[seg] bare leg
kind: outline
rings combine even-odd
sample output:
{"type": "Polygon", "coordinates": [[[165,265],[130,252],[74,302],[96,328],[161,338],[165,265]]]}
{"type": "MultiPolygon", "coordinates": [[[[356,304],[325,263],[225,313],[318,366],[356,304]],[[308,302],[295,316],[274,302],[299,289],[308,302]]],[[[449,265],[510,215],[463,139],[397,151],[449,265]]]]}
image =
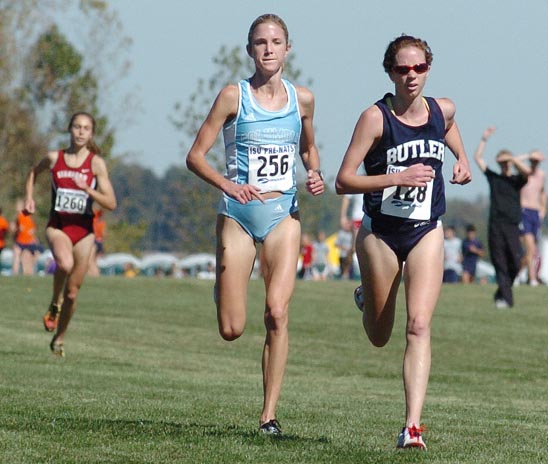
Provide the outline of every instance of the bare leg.
{"type": "Polygon", "coordinates": [[[394,322],[395,304],[400,281],[402,264],[398,260],[395,254],[384,242],[362,226],[357,236],[356,245],[364,294],[363,326],[369,339],[374,346],[381,347],[387,343],[391,336],[394,322]]]}
{"type": "Polygon", "coordinates": [[[23,275],[28,276],[33,275],[34,273],[34,257],[33,253],[29,250],[28,249],[24,249],[21,253],[21,261],[23,273],[23,275]]]}
{"type": "Polygon", "coordinates": [[[84,280],[87,270],[91,248],[94,243],[94,238],[93,234],[88,235],[74,245],[66,234],[60,230],[50,227],[45,231],[57,266],[53,281],[53,288],[52,303],[59,303],[63,297],[62,309],[57,328],[55,340],[61,344],[70,321],[76,309],[76,301],[79,290],[84,280]]]}
{"type": "Polygon", "coordinates": [[[57,305],[61,306],[63,299],[63,292],[65,285],[67,277],[67,273],[63,270],[57,267],[54,273],[53,279],[53,283],[52,296],[51,303],[57,305]]]}
{"type": "Polygon", "coordinates": [[[242,335],[246,322],[247,298],[247,289],[256,254],[255,244],[251,238],[236,221],[220,214],[217,219],[217,258],[216,262],[217,270],[216,290],[217,313],[219,332],[223,339],[230,341],[237,339],[242,335]]]}
{"type": "Polygon", "coordinates": [[[93,235],[88,235],[73,246],[73,254],[74,260],[72,268],[68,274],[65,286],[61,313],[55,339],[61,343],[67,330],[69,324],[76,310],[77,304],[77,296],[86,276],[89,260],[89,254],[94,243],[94,239],[93,235]]]}
{"type": "Polygon", "coordinates": [[[288,315],[289,303],[294,289],[300,241],[300,223],[297,218],[287,217],[270,233],[265,241],[261,251],[261,264],[265,281],[266,293],[265,313],[264,317],[266,330],[266,336],[263,353],[263,385],[264,397],[263,408],[260,419],[261,424],[276,418],[276,408],[280,394],[288,356],[288,315]]]}
{"type": "Polygon", "coordinates": [[[97,257],[98,259],[97,250],[97,246],[94,244],[91,251],[88,269],[88,275],[94,277],[96,277],[100,275],[100,271],[97,264],[97,257]]]}
{"type": "Polygon", "coordinates": [[[16,276],[19,275],[21,262],[21,256],[22,250],[19,246],[15,244],[13,247],[13,252],[12,271],[12,275],[16,276]]]}
{"type": "Polygon", "coordinates": [[[406,334],[407,342],[403,364],[403,374],[406,402],[406,426],[420,425],[421,414],[426,394],[431,364],[431,341],[430,330],[432,317],[440,294],[443,274],[443,232],[441,226],[425,235],[409,254],[404,271],[404,279],[406,291],[407,311],[407,321],[406,334]]]}
{"type": "Polygon", "coordinates": [[[525,252],[524,258],[527,268],[529,279],[529,284],[534,283],[538,281],[537,274],[537,270],[536,265],[535,258],[537,254],[537,246],[535,238],[532,233],[526,233],[523,237],[525,252]]]}

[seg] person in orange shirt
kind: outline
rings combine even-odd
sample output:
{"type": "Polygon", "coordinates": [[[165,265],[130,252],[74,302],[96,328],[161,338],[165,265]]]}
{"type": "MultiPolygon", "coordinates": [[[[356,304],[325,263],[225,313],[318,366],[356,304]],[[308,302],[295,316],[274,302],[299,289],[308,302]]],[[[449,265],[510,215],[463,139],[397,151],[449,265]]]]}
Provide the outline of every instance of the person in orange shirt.
{"type": "Polygon", "coordinates": [[[32,275],[34,272],[34,258],[36,247],[36,225],[31,215],[24,211],[22,200],[18,200],[16,204],[17,216],[13,226],[14,232],[13,259],[12,271],[13,275],[18,275],[21,267],[23,275],[32,275]]]}
{"type": "Polygon", "coordinates": [[[3,215],[2,212],[2,208],[0,208],[0,255],[6,244],[6,236],[9,230],[9,224],[7,220],[3,215]]]}
{"type": "Polygon", "coordinates": [[[95,238],[95,247],[92,248],[88,269],[88,275],[93,276],[99,276],[100,272],[96,259],[104,254],[104,240],[106,233],[106,221],[104,220],[102,208],[94,210],[93,227],[95,238]]]}

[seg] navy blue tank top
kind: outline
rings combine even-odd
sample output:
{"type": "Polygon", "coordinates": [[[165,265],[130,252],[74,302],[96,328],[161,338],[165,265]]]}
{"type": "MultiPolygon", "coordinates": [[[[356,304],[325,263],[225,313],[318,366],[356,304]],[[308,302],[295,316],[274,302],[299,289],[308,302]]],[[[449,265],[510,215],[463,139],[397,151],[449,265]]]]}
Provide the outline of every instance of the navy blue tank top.
{"type": "Polygon", "coordinates": [[[419,163],[431,166],[435,172],[435,177],[425,188],[407,187],[392,187],[379,191],[364,194],[364,211],[372,220],[373,231],[392,229],[403,222],[407,223],[412,222],[423,223],[436,220],[445,213],[445,196],[442,169],[445,151],[445,120],[441,109],[433,97],[425,97],[424,99],[429,111],[428,121],[422,126],[409,126],[402,122],[393,114],[391,106],[392,94],[388,93],[375,104],[381,110],[383,117],[383,132],[380,141],[367,155],[364,160],[364,165],[367,175],[377,175],[397,172],[419,163]]]}

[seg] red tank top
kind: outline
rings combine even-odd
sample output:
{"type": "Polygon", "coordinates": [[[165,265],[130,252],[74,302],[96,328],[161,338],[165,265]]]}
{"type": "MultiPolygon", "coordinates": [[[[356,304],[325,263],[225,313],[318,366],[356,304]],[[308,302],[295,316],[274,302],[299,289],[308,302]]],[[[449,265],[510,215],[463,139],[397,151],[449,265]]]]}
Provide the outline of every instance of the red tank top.
{"type": "Polygon", "coordinates": [[[95,155],[91,152],[81,165],[75,168],[70,167],[66,164],[64,156],[64,150],[59,150],[57,161],[51,169],[52,181],[52,202],[51,213],[66,215],[78,215],[93,216],[92,205],[93,200],[88,195],[85,191],[79,188],[74,181],[75,176],[81,176],[85,177],[87,185],[92,188],[96,188],[96,178],[92,171],[92,160],[95,155]]]}

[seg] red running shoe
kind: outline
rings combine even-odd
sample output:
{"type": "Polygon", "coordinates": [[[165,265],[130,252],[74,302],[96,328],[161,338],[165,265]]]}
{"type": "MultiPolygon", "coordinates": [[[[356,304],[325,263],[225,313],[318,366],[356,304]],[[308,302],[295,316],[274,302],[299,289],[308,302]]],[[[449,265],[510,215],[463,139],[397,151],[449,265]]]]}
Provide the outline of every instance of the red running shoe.
{"type": "Polygon", "coordinates": [[[43,322],[45,330],[49,332],[52,332],[57,329],[58,321],[61,311],[61,307],[57,304],[51,303],[51,304],[47,311],[43,317],[43,322]]]}
{"type": "Polygon", "coordinates": [[[404,427],[398,437],[397,448],[417,448],[425,450],[427,449],[422,437],[421,433],[425,431],[425,426],[417,427],[414,424],[410,427],[404,427]]]}

